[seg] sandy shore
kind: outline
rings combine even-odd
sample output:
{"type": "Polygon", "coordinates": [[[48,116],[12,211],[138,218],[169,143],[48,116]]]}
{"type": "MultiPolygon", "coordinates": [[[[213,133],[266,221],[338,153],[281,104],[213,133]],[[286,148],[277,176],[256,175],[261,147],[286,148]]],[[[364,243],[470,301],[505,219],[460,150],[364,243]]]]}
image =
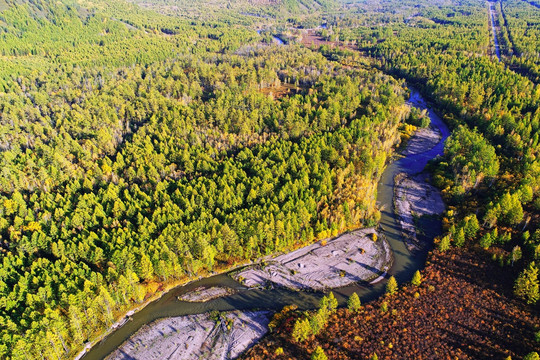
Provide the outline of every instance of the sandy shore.
{"type": "MultiPolygon", "coordinates": [[[[426,216],[441,215],[445,210],[445,205],[438,189],[432,186],[427,181],[430,175],[423,173],[414,176],[401,173],[395,177],[394,198],[394,209],[399,218],[399,221],[404,239],[409,250],[419,249],[422,245],[418,239],[415,218],[426,216]]],[[[419,129],[411,138],[408,142],[406,148],[401,154],[405,156],[420,154],[430,150],[438,144],[441,139],[441,134],[439,130],[435,129],[431,127],[419,129]]]]}
{"type": "Polygon", "coordinates": [[[324,246],[319,242],[292,252],[270,259],[265,259],[265,263],[247,267],[233,276],[249,287],[261,287],[270,284],[297,290],[303,289],[320,290],[345,286],[355,282],[364,281],[368,282],[377,278],[389,268],[393,259],[391,248],[385,239],[377,233],[378,241],[372,240],[375,229],[369,228],[344,234],[327,242],[324,246]]]}
{"type": "Polygon", "coordinates": [[[402,153],[402,155],[406,156],[418,154],[425,152],[431,149],[437,145],[441,139],[441,133],[437,130],[430,127],[426,128],[422,128],[415,132],[415,134],[408,140],[406,149],[402,153]]]}
{"type": "Polygon", "coordinates": [[[220,297],[235,294],[236,290],[226,287],[213,287],[209,288],[201,287],[190,292],[183,294],[178,297],[178,300],[182,301],[191,302],[206,302],[220,297]]]}
{"type": "Polygon", "coordinates": [[[224,360],[234,358],[251,346],[268,331],[268,325],[272,313],[267,311],[251,312],[235,312],[220,313],[220,318],[217,322],[212,319],[210,314],[203,314],[168,318],[159,320],[143,327],[117,350],[107,357],[108,360],[165,360],[169,359],[182,360],[193,360],[197,359],[214,360],[224,360]]]}
{"type": "Polygon", "coordinates": [[[415,223],[415,217],[418,217],[442,214],[445,210],[445,206],[440,194],[439,190],[426,182],[426,174],[422,173],[412,177],[402,173],[396,176],[394,201],[395,210],[399,218],[399,222],[401,226],[403,235],[407,245],[410,250],[417,249],[421,246],[418,241],[415,223]]]}

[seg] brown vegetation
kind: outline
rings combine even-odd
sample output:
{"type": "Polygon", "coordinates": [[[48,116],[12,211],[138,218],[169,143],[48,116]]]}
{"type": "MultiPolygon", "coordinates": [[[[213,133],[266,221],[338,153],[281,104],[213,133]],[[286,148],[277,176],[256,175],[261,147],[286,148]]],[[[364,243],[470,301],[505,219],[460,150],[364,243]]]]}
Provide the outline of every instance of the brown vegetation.
{"type": "Polygon", "coordinates": [[[279,99],[288,96],[296,94],[299,92],[300,88],[296,86],[293,84],[282,83],[281,85],[277,86],[271,86],[265,87],[260,90],[260,92],[266,95],[272,96],[275,99],[279,99]]]}
{"type": "Polygon", "coordinates": [[[408,285],[402,288],[396,295],[384,297],[363,307],[359,312],[353,313],[343,308],[329,318],[328,325],[319,335],[301,343],[295,343],[290,336],[297,316],[289,317],[270,335],[244,355],[243,359],[309,359],[316,346],[321,346],[329,359],[369,359],[375,352],[379,359],[403,359],[407,358],[424,359],[503,359],[509,356],[516,360],[539,347],[534,338],[534,332],[540,330],[540,316],[537,308],[528,307],[513,298],[509,290],[512,286],[514,274],[506,268],[502,268],[482,253],[469,250],[456,249],[447,253],[433,252],[423,273],[423,281],[419,287],[408,285]],[[276,355],[276,348],[283,348],[283,355],[276,355]]]}

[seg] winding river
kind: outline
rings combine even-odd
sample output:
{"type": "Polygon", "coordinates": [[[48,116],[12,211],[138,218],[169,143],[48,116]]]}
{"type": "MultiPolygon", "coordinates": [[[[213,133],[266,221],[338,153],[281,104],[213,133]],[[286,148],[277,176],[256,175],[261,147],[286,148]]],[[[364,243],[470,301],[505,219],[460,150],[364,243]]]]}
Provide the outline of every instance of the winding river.
{"type": "MultiPolygon", "coordinates": [[[[301,309],[312,309],[318,306],[319,300],[324,294],[319,292],[295,291],[284,289],[260,290],[247,289],[226,274],[222,274],[197,281],[171,290],[133,315],[129,321],[91,348],[81,359],[88,360],[101,360],[116,349],[142,326],[161,318],[167,317],[198,314],[216,310],[220,311],[266,309],[279,310],[284,306],[294,304],[301,309]],[[176,297],[200,287],[224,286],[239,290],[236,294],[212,300],[205,303],[192,303],[180,301],[176,297]]],[[[430,117],[432,126],[440,131],[442,136],[441,141],[430,150],[423,153],[402,157],[387,166],[378,185],[378,205],[383,209],[380,226],[394,252],[394,264],[389,271],[400,283],[409,281],[415,271],[423,267],[427,256],[427,249],[421,252],[410,252],[401,237],[401,231],[393,210],[394,178],[398,173],[404,172],[411,175],[421,172],[430,160],[443,153],[444,142],[450,133],[447,127],[439,116],[429,108],[421,95],[412,88],[409,103],[420,109],[427,109],[430,117]]],[[[340,304],[344,304],[350,294],[356,291],[364,303],[381,295],[385,289],[385,280],[376,284],[357,284],[333,290],[340,304]]],[[[423,235],[426,241],[431,241],[433,237],[440,229],[435,228],[423,235]]]]}

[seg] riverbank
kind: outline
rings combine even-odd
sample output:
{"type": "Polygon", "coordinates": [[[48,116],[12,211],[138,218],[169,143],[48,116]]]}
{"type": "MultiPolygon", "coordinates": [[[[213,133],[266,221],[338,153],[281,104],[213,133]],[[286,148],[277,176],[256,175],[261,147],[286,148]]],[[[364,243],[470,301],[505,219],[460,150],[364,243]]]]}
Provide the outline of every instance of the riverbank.
{"type": "Polygon", "coordinates": [[[250,347],[268,331],[268,325],[272,312],[266,311],[240,312],[236,311],[217,314],[203,314],[177,317],[165,318],[144,326],[131,338],[109,356],[107,360],[123,360],[134,359],[157,360],[166,359],[189,360],[201,359],[216,360],[224,360],[237,357],[241,353],[250,347]]]}
{"type": "MultiPolygon", "coordinates": [[[[172,291],[181,287],[185,287],[198,282],[206,276],[200,276],[197,278],[183,278],[163,284],[163,288],[160,290],[152,294],[148,294],[144,301],[139,304],[135,304],[124,312],[120,313],[124,315],[117,316],[117,321],[111,325],[108,329],[91,341],[87,342],[82,349],[78,350],[77,355],[73,358],[76,360],[86,359],[88,354],[101,343],[107,340],[107,338],[121,328],[131,320],[133,315],[139,313],[151,304],[158,302],[172,291]]],[[[228,268],[224,268],[214,271],[212,275],[206,274],[209,276],[214,276],[227,273],[251,263],[247,261],[242,263],[238,263],[228,268]]],[[[211,300],[210,298],[205,301],[211,300]]]]}
{"type": "MultiPolygon", "coordinates": [[[[445,210],[445,205],[438,189],[429,184],[429,174],[422,172],[415,174],[411,172],[399,172],[394,179],[394,190],[393,205],[402,234],[402,237],[409,251],[418,250],[422,249],[426,244],[422,244],[418,237],[419,225],[419,219],[425,216],[437,216],[442,214],[445,210]]],[[[442,136],[441,131],[433,126],[419,129],[408,141],[402,155],[407,156],[421,155],[431,150],[441,142],[442,136]]]]}
{"type": "Polygon", "coordinates": [[[402,231],[403,239],[406,243],[407,248],[411,251],[423,248],[426,244],[422,244],[418,238],[418,230],[417,221],[424,216],[437,216],[442,214],[445,210],[445,206],[441,196],[439,190],[428,183],[426,179],[429,175],[425,173],[421,173],[415,176],[409,176],[404,173],[400,173],[395,180],[394,209],[399,218],[399,223],[402,231]]]}
{"type": "Polygon", "coordinates": [[[414,134],[407,142],[405,150],[400,155],[406,156],[420,154],[430,150],[436,146],[440,142],[441,138],[441,134],[439,130],[430,127],[426,128],[421,128],[414,133],[414,134]]]}
{"type": "Polygon", "coordinates": [[[369,282],[379,277],[390,268],[393,258],[392,251],[386,239],[373,228],[351,231],[333,239],[323,240],[311,245],[271,259],[265,258],[261,263],[245,268],[233,275],[235,279],[249,287],[264,287],[271,286],[284,287],[295,290],[323,290],[342,287],[357,282],[369,282]]]}

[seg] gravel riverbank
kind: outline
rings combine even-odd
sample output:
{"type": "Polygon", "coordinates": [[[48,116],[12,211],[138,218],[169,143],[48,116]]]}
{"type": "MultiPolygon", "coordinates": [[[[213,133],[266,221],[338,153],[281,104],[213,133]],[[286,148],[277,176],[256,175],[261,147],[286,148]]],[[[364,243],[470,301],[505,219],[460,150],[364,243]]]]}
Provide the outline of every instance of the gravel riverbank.
{"type": "Polygon", "coordinates": [[[262,287],[270,284],[297,290],[322,290],[341,287],[356,282],[368,282],[377,278],[390,267],[393,259],[391,249],[385,238],[378,234],[374,228],[351,231],[331,240],[324,240],[289,253],[271,259],[267,259],[262,263],[250,266],[235,274],[234,277],[248,287],[262,287]]]}
{"type": "Polygon", "coordinates": [[[267,311],[258,311],[244,312],[237,311],[221,313],[218,320],[210,314],[202,314],[161,319],[143,327],[131,338],[118,349],[108,356],[106,360],[163,360],[167,359],[184,360],[194,360],[198,359],[213,360],[224,360],[234,358],[251,346],[268,331],[268,325],[272,313],[267,311]]]}
{"type": "Polygon", "coordinates": [[[441,138],[441,133],[437,130],[429,127],[427,128],[422,128],[416,131],[414,135],[408,140],[406,149],[402,153],[402,155],[406,156],[418,154],[425,152],[432,149],[434,147],[440,142],[441,138]]]}
{"type": "Polygon", "coordinates": [[[399,221],[402,231],[404,240],[409,250],[418,249],[422,247],[418,239],[415,218],[419,218],[423,216],[430,216],[441,215],[445,210],[445,206],[438,189],[427,183],[425,178],[428,174],[422,173],[412,177],[402,173],[395,178],[395,190],[394,205],[396,213],[399,217],[399,221]]]}

